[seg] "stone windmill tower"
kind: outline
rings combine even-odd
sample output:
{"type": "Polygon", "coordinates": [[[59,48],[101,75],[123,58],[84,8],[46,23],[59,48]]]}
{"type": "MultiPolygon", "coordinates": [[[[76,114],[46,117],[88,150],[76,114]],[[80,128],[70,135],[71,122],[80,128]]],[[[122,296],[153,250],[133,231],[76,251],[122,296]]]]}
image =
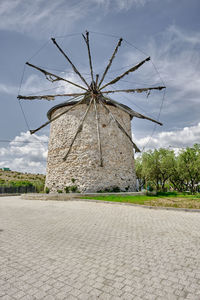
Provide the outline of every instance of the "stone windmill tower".
{"type": "Polygon", "coordinates": [[[123,39],[120,38],[117,45],[101,78],[97,74],[94,78],[90,49],[89,38],[89,33],[83,36],[87,46],[91,76],[91,85],[87,82],[77,69],[70,59],[58,44],[54,38],[51,39],[55,45],[70,64],[75,72],[80,78],[84,84],[83,86],[70,81],[31,64],[27,62],[26,64],[36,69],[44,74],[48,80],[52,82],[59,81],[64,81],[84,91],[81,93],[48,95],[36,96],[23,96],[19,95],[17,99],[23,99],[30,100],[39,99],[54,100],[55,97],[72,97],[67,101],[53,107],[49,110],[47,115],[49,120],[37,129],[29,131],[32,134],[51,123],[47,165],[46,186],[52,191],[62,190],[76,187],[80,192],[93,192],[101,190],[110,190],[135,191],[136,185],[136,178],[134,168],[134,152],[140,151],[136,145],[132,140],[131,133],[131,121],[133,117],[145,119],[155,122],[161,125],[161,123],[139,113],[134,111],[125,105],[111,99],[107,95],[111,93],[127,92],[132,93],[150,92],[152,90],[161,90],[165,88],[164,86],[123,90],[105,90],[105,88],[116,83],[125,76],[141,67],[146,62],[150,60],[150,56],[104,85],[103,82],[123,39]]]}

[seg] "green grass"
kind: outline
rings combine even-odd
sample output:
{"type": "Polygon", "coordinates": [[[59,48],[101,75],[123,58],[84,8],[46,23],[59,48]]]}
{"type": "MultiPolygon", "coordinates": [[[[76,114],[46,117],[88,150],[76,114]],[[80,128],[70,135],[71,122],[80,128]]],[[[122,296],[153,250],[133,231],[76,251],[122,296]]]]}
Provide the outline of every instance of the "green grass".
{"type": "Polygon", "coordinates": [[[124,195],[125,196],[117,195],[111,195],[105,196],[101,195],[103,196],[97,196],[93,197],[89,196],[81,197],[83,199],[88,199],[101,200],[108,201],[119,202],[123,202],[134,203],[143,204],[147,201],[158,198],[155,196],[151,196],[139,195],[134,196],[124,195]]]}
{"type": "Polygon", "coordinates": [[[123,195],[109,195],[105,196],[101,195],[95,196],[87,196],[81,197],[79,198],[85,199],[89,199],[106,201],[117,202],[128,203],[144,205],[157,206],[166,207],[187,208],[193,208],[200,209],[200,194],[193,195],[189,195],[185,193],[173,193],[169,192],[171,193],[159,193],[156,195],[134,195],[136,196],[127,195],[121,196],[123,195]]]}
{"type": "Polygon", "coordinates": [[[196,199],[200,198],[200,193],[194,194],[190,194],[186,192],[185,193],[169,192],[158,192],[156,196],[156,197],[163,198],[170,197],[183,198],[187,198],[196,199]]]}

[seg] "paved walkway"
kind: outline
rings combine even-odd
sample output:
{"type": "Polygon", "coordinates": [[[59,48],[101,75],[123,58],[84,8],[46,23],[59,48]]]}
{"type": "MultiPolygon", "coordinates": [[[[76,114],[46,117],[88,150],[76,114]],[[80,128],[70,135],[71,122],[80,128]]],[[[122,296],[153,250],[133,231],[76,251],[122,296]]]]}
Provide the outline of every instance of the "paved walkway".
{"type": "Polygon", "coordinates": [[[146,209],[138,207],[76,201],[63,202],[22,200],[18,197],[0,197],[0,299],[83,299],[87,300],[92,299],[123,299],[127,300],[132,299],[200,299],[200,213],[194,213],[146,209]]]}

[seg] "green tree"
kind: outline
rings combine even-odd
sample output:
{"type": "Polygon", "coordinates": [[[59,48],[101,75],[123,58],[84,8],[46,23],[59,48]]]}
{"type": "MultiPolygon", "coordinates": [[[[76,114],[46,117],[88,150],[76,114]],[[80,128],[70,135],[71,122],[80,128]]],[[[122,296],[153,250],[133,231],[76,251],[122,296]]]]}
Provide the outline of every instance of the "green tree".
{"type": "Polygon", "coordinates": [[[190,190],[192,194],[193,193],[197,191],[200,180],[200,146],[199,144],[195,144],[194,146],[190,148],[188,147],[184,150],[182,150],[178,157],[178,162],[177,169],[179,174],[179,178],[182,180],[183,184],[185,187],[185,189],[190,190]]]}
{"type": "Polygon", "coordinates": [[[139,186],[139,187],[140,192],[143,187],[144,187],[145,183],[145,177],[142,171],[142,157],[139,157],[135,159],[135,168],[136,176],[138,180],[139,186]]]}
{"type": "Polygon", "coordinates": [[[153,150],[149,150],[148,152],[143,153],[142,158],[142,173],[145,178],[147,185],[147,182],[153,182],[157,190],[159,189],[160,171],[159,159],[158,152],[157,150],[151,151],[153,150]]]}
{"type": "Polygon", "coordinates": [[[165,184],[172,175],[173,174],[176,167],[176,160],[175,155],[173,150],[171,150],[162,148],[158,150],[159,159],[160,175],[160,182],[161,188],[164,192],[165,186],[165,184]]]}
{"type": "Polygon", "coordinates": [[[141,177],[145,178],[146,183],[149,182],[153,182],[153,184],[156,188],[156,190],[164,190],[166,182],[167,182],[172,174],[173,174],[176,163],[175,155],[173,150],[166,149],[162,148],[158,149],[153,150],[155,151],[150,150],[147,152],[143,153],[142,158],[141,166],[140,167],[142,175],[141,177]]]}

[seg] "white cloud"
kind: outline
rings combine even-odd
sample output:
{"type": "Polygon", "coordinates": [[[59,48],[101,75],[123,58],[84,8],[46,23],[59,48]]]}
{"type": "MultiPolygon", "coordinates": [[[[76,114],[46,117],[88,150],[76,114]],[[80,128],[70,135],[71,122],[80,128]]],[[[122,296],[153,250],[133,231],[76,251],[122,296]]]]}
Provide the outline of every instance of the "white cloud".
{"type": "Polygon", "coordinates": [[[140,6],[144,6],[146,3],[150,1],[151,0],[92,0],[87,2],[96,2],[99,6],[103,7],[107,11],[111,9],[117,11],[121,11],[125,10],[125,11],[129,10],[132,6],[136,6],[136,7],[140,6]]]}
{"type": "Polygon", "coordinates": [[[192,34],[188,32],[180,30],[177,26],[173,25],[172,25],[168,28],[168,32],[175,36],[181,41],[196,45],[199,44],[200,44],[200,33],[198,32],[193,32],[192,34]]]}
{"type": "Polygon", "coordinates": [[[182,101],[183,98],[188,97],[188,100],[194,96],[199,95],[200,91],[200,73],[199,69],[200,63],[200,57],[199,50],[195,47],[200,44],[200,34],[195,32],[186,32],[182,30],[175,26],[170,26],[167,31],[163,32],[161,38],[160,43],[156,43],[156,40],[150,41],[148,46],[153,58],[156,62],[157,67],[162,75],[163,78],[167,85],[168,89],[174,89],[173,97],[176,100],[182,101]]]}
{"type": "MultiPolygon", "coordinates": [[[[200,34],[194,31],[185,31],[176,26],[170,26],[169,28],[150,39],[146,45],[146,49],[147,55],[150,55],[152,60],[160,74],[167,88],[166,91],[166,95],[163,108],[161,112],[161,123],[164,119],[164,125],[168,128],[183,128],[187,124],[190,126],[198,123],[199,121],[200,108],[199,104],[200,98],[200,55],[199,50],[200,38],[200,34]]],[[[151,62],[146,62],[140,69],[129,77],[134,76],[132,80],[156,85],[162,85],[160,78],[157,72],[151,62]]],[[[136,102],[147,111],[156,119],[158,116],[162,99],[162,92],[152,92],[147,102],[145,99],[144,95],[137,95],[136,102]]],[[[127,62],[141,61],[145,56],[142,58],[138,51],[138,56],[134,54],[132,49],[126,56],[127,62]]]]}
{"type": "MultiPolygon", "coordinates": [[[[67,83],[68,82],[61,81],[55,85],[52,85],[52,83],[48,81],[47,81],[45,77],[43,78],[36,74],[32,74],[26,78],[23,83],[20,89],[20,94],[25,96],[28,95],[43,95],[47,94],[68,93],[72,93],[83,92],[77,87],[72,85],[67,83]]],[[[3,93],[16,96],[18,95],[19,87],[17,86],[6,84],[0,83],[0,93],[3,93]]],[[[72,82],[79,83],[80,80],[77,80],[77,76],[73,73],[69,75],[64,72],[60,72],[59,76],[72,82]]]]}
{"type": "Polygon", "coordinates": [[[8,167],[12,170],[24,172],[37,173],[45,173],[46,168],[47,148],[48,137],[44,135],[40,136],[32,135],[28,132],[23,132],[18,136],[17,136],[9,143],[7,147],[0,148],[0,167],[8,167]]]}
{"type": "Polygon", "coordinates": [[[151,0],[96,0],[72,1],[58,0],[60,1],[48,0],[49,1],[41,0],[2,0],[0,4],[0,29],[12,30],[24,33],[27,32],[38,36],[38,25],[40,29],[40,35],[47,33],[56,33],[61,35],[63,34],[67,34],[77,22],[91,16],[99,10],[102,14],[103,12],[128,10],[133,6],[143,6],[151,0]]]}
{"type": "Polygon", "coordinates": [[[40,34],[47,31],[50,32],[57,32],[64,33],[68,32],[69,28],[78,20],[83,18],[87,12],[86,5],[82,2],[75,4],[72,2],[62,0],[58,1],[49,0],[48,3],[44,0],[36,0],[32,1],[28,0],[3,0],[0,5],[0,29],[12,30],[21,32],[38,33],[38,24],[40,27],[40,34]]]}
{"type": "Polygon", "coordinates": [[[166,148],[170,147],[174,149],[184,148],[188,146],[192,146],[196,143],[200,143],[200,124],[199,122],[196,126],[186,127],[182,129],[174,131],[161,132],[157,134],[156,133],[153,137],[147,136],[145,138],[137,139],[133,136],[133,139],[141,150],[145,147],[145,150],[159,148],[166,148]]]}
{"type": "Polygon", "coordinates": [[[16,86],[12,86],[8,84],[6,84],[0,83],[0,93],[3,93],[11,95],[16,95],[18,90],[16,86]]]}
{"type": "MultiPolygon", "coordinates": [[[[50,86],[49,82],[42,80],[41,79],[38,75],[34,74],[32,74],[24,80],[24,82],[21,87],[20,92],[26,91],[26,95],[32,93],[32,94],[37,93],[39,92],[37,91],[48,89],[50,86]]],[[[8,84],[0,83],[0,93],[3,93],[11,95],[17,96],[19,88],[19,86],[10,85],[8,84]]]]}

